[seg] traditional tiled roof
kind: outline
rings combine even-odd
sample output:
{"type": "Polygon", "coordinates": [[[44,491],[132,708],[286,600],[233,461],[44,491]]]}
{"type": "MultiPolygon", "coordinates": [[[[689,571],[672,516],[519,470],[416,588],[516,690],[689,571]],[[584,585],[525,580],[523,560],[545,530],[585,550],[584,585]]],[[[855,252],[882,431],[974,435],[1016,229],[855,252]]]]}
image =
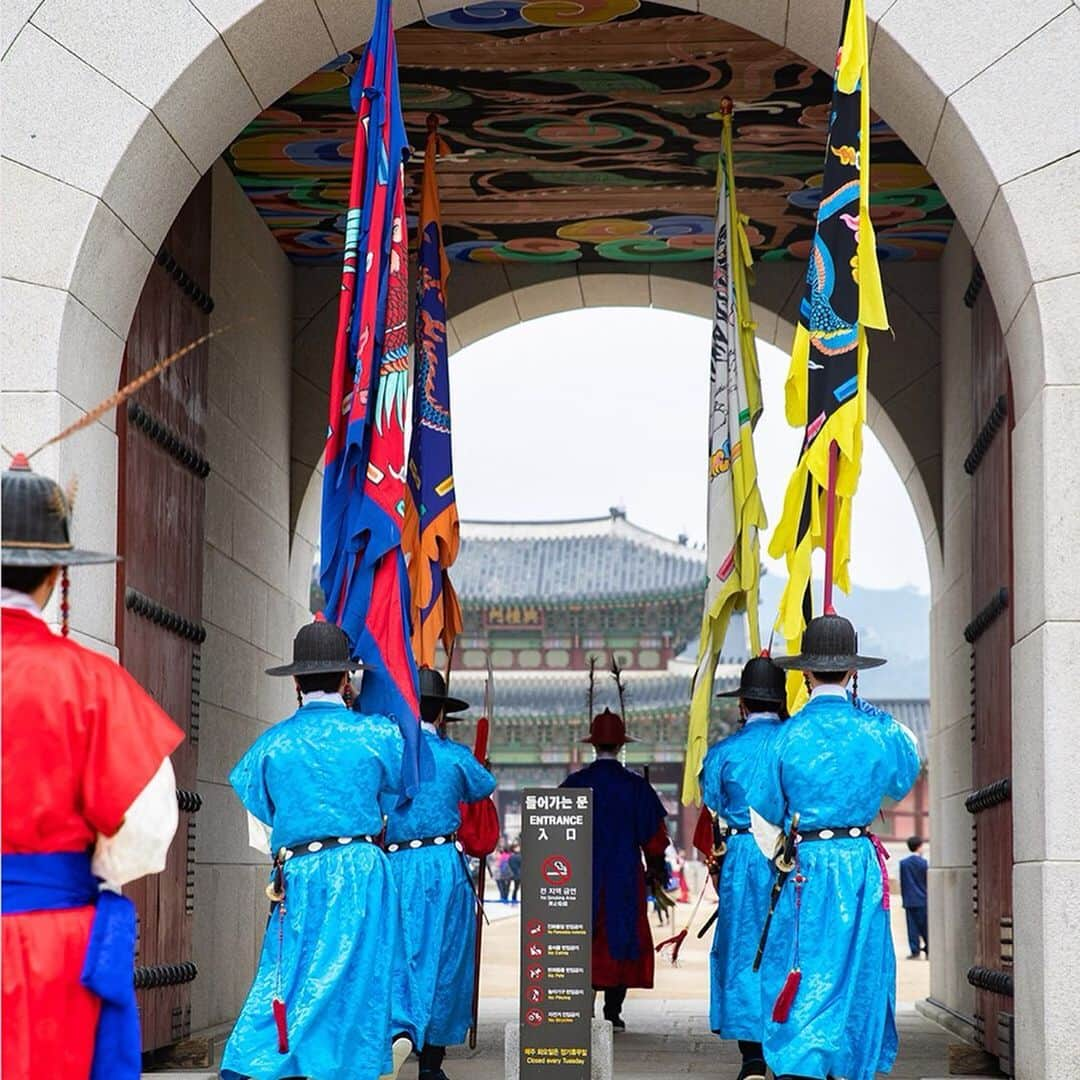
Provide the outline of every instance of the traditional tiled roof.
{"type": "MultiPolygon", "coordinates": [[[[496,672],[494,696],[496,718],[515,719],[538,717],[561,719],[583,719],[586,712],[587,675],[580,672],[511,673],[496,672]]],[[[628,721],[632,724],[633,716],[689,710],[692,668],[656,672],[626,672],[623,677],[626,688],[628,721]]],[[[452,693],[474,704],[464,717],[469,720],[481,714],[486,675],[461,672],[452,676],[452,693]]],[[[594,707],[597,712],[607,707],[617,711],[619,706],[613,681],[607,673],[597,671],[594,707]]],[[[737,686],[737,677],[721,672],[716,678],[717,692],[737,686]]]]}
{"type": "MultiPolygon", "coordinates": [[[[506,720],[545,719],[584,720],[587,678],[584,672],[505,673],[495,672],[495,716],[506,720]]],[[[691,670],[680,665],[681,669],[658,672],[625,672],[628,722],[632,728],[634,716],[677,713],[689,709],[691,670]]],[[[930,710],[927,699],[894,700],[876,699],[872,702],[913,731],[918,741],[922,760],[928,762],[929,748],[930,710]]],[[[474,704],[462,718],[474,719],[481,714],[486,675],[461,672],[452,677],[452,694],[474,704]]],[[[611,678],[599,672],[596,680],[595,711],[606,707],[618,710],[617,696],[611,678]]],[[[716,679],[716,692],[732,689],[738,684],[737,670],[730,666],[719,670],[716,679]]]]}
{"type": "Polygon", "coordinates": [[[706,569],[705,554],[701,549],[657,535],[630,523],[621,511],[613,511],[607,517],[553,522],[462,522],[462,546],[451,576],[460,597],[466,603],[538,601],[548,605],[555,603],[703,595],[706,569]]]}

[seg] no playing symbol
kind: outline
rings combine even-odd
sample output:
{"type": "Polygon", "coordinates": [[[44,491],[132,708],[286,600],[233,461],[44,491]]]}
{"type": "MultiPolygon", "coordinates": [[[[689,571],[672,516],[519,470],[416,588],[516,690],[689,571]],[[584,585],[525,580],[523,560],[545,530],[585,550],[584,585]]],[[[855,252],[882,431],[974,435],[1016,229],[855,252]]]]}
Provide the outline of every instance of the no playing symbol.
{"type": "Polygon", "coordinates": [[[549,885],[558,886],[567,884],[571,878],[571,867],[568,859],[560,855],[553,855],[546,858],[542,864],[541,871],[543,878],[549,885]]]}

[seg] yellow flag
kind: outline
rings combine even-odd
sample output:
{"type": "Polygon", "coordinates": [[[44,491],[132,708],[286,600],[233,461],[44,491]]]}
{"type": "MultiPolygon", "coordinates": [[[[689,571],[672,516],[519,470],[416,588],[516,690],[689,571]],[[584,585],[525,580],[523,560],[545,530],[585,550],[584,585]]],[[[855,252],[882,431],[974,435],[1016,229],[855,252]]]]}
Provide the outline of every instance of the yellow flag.
{"type": "Polygon", "coordinates": [[[718,205],[714,252],[714,318],[711,357],[708,506],[708,581],[697,666],[693,687],[682,795],[683,803],[700,802],[698,774],[706,752],[715,668],[733,611],[746,611],[752,652],[759,652],[758,595],[760,572],[759,532],[766,524],[751,433],[761,412],[761,391],[748,288],[751,256],[744,220],[737,211],[732,156],[732,128],[730,112],[724,114],[721,162],[718,171],[718,205]]]}

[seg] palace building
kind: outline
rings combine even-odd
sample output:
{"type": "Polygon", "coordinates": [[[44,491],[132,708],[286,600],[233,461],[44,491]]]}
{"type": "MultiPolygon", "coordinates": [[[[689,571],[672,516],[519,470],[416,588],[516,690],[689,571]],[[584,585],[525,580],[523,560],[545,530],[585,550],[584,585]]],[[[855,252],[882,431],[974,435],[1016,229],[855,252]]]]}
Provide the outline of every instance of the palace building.
{"type": "MultiPolygon", "coordinates": [[[[572,770],[591,760],[592,749],[581,742],[590,727],[587,700],[589,659],[595,659],[595,711],[620,708],[610,668],[614,660],[623,670],[628,729],[637,741],[626,746],[624,761],[635,768],[647,771],[676,824],[680,821],[679,804],[691,686],[705,583],[705,553],[682,538],[671,540],[634,525],[622,510],[613,508],[606,517],[570,521],[462,523],[462,550],[451,575],[462,602],[465,629],[457,643],[452,671],[454,693],[473,703],[470,718],[482,712],[488,657],[491,661],[494,701],[490,754],[499,782],[497,796],[506,834],[515,835],[520,816],[520,791],[527,786],[555,786],[572,770]]],[[[720,678],[733,685],[747,652],[744,620],[734,619],[721,658],[720,678]]],[[[714,715],[715,736],[732,729],[736,710],[719,706],[714,715]]],[[[471,730],[454,731],[455,738],[471,739],[471,730]]]]}
{"type": "MultiPolygon", "coordinates": [[[[462,602],[465,629],[456,642],[451,679],[453,693],[473,703],[464,723],[453,727],[453,738],[471,743],[475,718],[482,714],[489,659],[493,689],[490,758],[500,784],[496,795],[505,834],[515,837],[520,820],[520,793],[524,787],[556,786],[569,771],[591,761],[592,749],[581,742],[590,727],[587,699],[589,660],[595,659],[595,711],[620,708],[610,668],[614,660],[623,671],[628,729],[636,741],[625,748],[623,760],[634,769],[646,772],[669,810],[669,825],[676,845],[689,848],[698,811],[680,804],[691,686],[700,629],[706,570],[705,553],[684,538],[669,539],[633,524],[622,509],[613,508],[603,517],[547,522],[463,522],[461,553],[450,574],[462,602]]],[[[902,805],[887,810],[883,836],[892,841],[929,829],[926,773],[902,805]]],[[[736,615],[730,624],[717,671],[716,691],[733,688],[749,653],[744,616],[736,615]]],[[[927,701],[879,701],[918,734],[925,762],[929,724],[927,701]]],[[[710,742],[733,731],[738,721],[735,702],[716,700],[712,712],[710,742]]]]}

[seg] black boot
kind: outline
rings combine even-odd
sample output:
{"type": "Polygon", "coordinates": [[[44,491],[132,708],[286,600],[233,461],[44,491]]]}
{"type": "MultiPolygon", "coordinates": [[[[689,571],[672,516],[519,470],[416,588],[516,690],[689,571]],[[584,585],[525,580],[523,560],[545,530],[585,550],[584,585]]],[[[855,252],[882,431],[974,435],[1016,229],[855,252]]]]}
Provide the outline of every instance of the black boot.
{"type": "Polygon", "coordinates": [[[621,1012],[627,993],[626,987],[604,989],[604,1003],[603,1012],[604,1018],[610,1021],[616,1030],[625,1030],[626,1025],[621,1016],[621,1012]]]}
{"type": "Polygon", "coordinates": [[[442,1068],[446,1050],[444,1046],[432,1045],[425,1045],[419,1055],[420,1062],[419,1069],[420,1080],[449,1080],[442,1068]]]}
{"type": "Polygon", "coordinates": [[[767,1068],[764,1058],[762,1043],[740,1040],[738,1044],[742,1059],[742,1067],[738,1075],[738,1080],[765,1080],[767,1068]]]}

